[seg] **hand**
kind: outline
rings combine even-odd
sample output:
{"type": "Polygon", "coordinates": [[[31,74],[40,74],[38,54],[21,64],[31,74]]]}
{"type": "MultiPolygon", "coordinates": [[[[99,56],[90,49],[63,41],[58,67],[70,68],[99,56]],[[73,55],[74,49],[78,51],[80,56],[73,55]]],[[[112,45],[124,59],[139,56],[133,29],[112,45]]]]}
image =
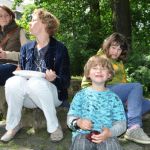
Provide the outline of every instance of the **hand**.
{"type": "Polygon", "coordinates": [[[77,125],[78,125],[80,129],[87,130],[91,130],[92,128],[92,122],[90,120],[86,119],[78,119],[77,121],[77,125]]]}
{"type": "Polygon", "coordinates": [[[53,72],[51,69],[49,71],[47,68],[46,73],[46,79],[49,81],[54,81],[55,80],[57,76],[54,70],[53,72]]]}
{"type": "Polygon", "coordinates": [[[0,59],[6,59],[6,52],[0,48],[0,59]]]}
{"type": "Polygon", "coordinates": [[[21,67],[18,65],[16,69],[17,70],[21,70],[21,67]]]}
{"type": "Polygon", "coordinates": [[[98,135],[94,134],[91,136],[92,140],[92,142],[97,143],[97,144],[103,142],[109,138],[110,136],[111,138],[111,134],[112,135],[110,130],[107,128],[103,128],[103,131],[99,134],[98,135]]]}

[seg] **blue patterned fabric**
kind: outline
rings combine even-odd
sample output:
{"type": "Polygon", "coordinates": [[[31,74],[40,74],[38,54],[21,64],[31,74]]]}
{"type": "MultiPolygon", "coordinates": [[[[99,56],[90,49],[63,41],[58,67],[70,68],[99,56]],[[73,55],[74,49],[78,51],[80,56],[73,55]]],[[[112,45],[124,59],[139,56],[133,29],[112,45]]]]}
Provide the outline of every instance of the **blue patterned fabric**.
{"type": "MultiPolygon", "coordinates": [[[[93,130],[101,131],[103,127],[111,128],[113,123],[117,121],[126,120],[124,109],[124,108],[121,101],[117,95],[111,91],[110,90],[102,91],[101,92],[93,90],[93,89],[89,87],[84,89],[83,89],[76,94],[72,101],[68,115],[71,115],[77,117],[91,120],[93,123],[93,130]]],[[[73,136],[74,136],[80,133],[88,133],[91,131],[84,131],[80,129],[74,132],[73,131],[73,136]]]]}

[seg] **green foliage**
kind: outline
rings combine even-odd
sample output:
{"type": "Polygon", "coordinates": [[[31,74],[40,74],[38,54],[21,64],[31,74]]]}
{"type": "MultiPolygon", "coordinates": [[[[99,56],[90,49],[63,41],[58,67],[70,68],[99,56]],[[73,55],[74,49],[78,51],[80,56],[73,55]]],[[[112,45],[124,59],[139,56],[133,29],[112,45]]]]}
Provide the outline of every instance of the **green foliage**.
{"type": "MultiPolygon", "coordinates": [[[[57,39],[63,42],[68,47],[71,63],[71,69],[72,75],[82,75],[84,65],[88,58],[92,55],[96,54],[97,51],[102,43],[103,39],[104,39],[113,32],[112,21],[112,16],[111,3],[114,1],[104,0],[91,0],[93,1],[87,0],[88,1],[82,0],[77,0],[73,1],[69,0],[55,0],[51,1],[45,0],[35,0],[35,5],[31,5],[26,8],[22,17],[20,21],[19,20],[20,25],[24,27],[28,32],[28,23],[31,13],[34,8],[38,8],[40,7],[44,8],[48,10],[57,16],[61,23],[60,29],[56,35],[57,39]]],[[[150,27],[149,15],[150,17],[150,5],[149,0],[139,1],[140,0],[130,1],[130,9],[132,24],[132,48],[129,57],[128,61],[126,63],[127,72],[128,76],[128,80],[132,82],[135,81],[141,82],[144,86],[146,92],[150,91],[150,74],[149,76],[150,70],[150,35],[149,37],[150,30],[149,25],[150,27]]],[[[23,0],[15,0],[16,4],[20,3],[23,0]]]]}
{"type": "Polygon", "coordinates": [[[128,76],[131,82],[132,81],[137,81],[142,83],[144,87],[144,90],[147,95],[150,90],[150,36],[149,38],[150,29],[149,27],[150,23],[149,18],[148,20],[150,13],[150,3],[147,1],[149,0],[141,1],[136,0],[131,2],[131,6],[132,22],[132,50],[130,53],[128,61],[126,65],[127,67],[128,76]]]}
{"type": "Polygon", "coordinates": [[[34,39],[34,37],[30,35],[29,30],[29,23],[31,20],[31,14],[34,9],[37,8],[35,5],[28,5],[28,6],[24,8],[24,12],[20,20],[17,20],[17,22],[20,26],[26,30],[28,40],[29,39],[34,39]]]}

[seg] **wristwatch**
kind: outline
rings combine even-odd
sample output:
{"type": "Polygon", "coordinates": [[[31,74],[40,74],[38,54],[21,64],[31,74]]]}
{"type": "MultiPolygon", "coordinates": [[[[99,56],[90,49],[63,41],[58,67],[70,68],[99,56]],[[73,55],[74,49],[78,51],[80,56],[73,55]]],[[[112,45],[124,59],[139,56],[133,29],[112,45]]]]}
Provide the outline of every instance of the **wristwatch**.
{"type": "Polygon", "coordinates": [[[75,119],[71,122],[71,126],[72,130],[76,130],[80,129],[78,125],[77,126],[77,122],[78,118],[76,119],[75,119]]]}

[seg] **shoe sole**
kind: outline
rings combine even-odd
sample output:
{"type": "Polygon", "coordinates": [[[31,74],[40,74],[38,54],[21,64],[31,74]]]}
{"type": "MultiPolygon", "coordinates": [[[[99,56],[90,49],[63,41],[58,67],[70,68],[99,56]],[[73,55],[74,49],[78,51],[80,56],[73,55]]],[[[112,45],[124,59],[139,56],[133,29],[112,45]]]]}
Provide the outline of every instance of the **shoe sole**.
{"type": "Polygon", "coordinates": [[[131,138],[130,138],[126,135],[123,137],[128,140],[130,140],[136,142],[140,144],[150,144],[150,141],[142,141],[137,139],[131,138]]]}
{"type": "Polygon", "coordinates": [[[62,138],[58,140],[54,140],[50,139],[51,142],[55,143],[59,142],[63,140],[63,138],[62,138]]]}

